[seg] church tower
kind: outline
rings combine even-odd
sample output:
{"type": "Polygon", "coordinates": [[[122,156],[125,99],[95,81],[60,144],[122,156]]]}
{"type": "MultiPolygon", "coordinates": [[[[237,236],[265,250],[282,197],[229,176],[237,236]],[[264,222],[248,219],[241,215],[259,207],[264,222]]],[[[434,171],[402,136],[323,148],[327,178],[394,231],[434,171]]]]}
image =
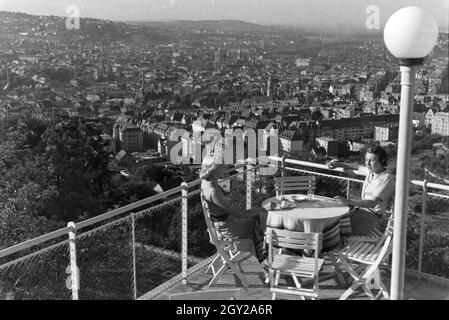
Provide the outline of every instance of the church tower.
{"type": "Polygon", "coordinates": [[[267,96],[268,98],[271,94],[271,90],[270,92],[271,86],[271,74],[269,74],[269,77],[267,81],[267,96]]]}

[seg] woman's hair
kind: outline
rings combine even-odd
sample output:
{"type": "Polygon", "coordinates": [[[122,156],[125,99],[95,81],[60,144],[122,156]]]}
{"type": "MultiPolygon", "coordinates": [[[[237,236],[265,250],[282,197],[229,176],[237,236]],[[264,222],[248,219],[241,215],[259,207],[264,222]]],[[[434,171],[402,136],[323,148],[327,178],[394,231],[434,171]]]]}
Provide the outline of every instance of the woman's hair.
{"type": "Polygon", "coordinates": [[[388,163],[388,155],[384,148],[383,148],[380,146],[372,146],[367,149],[367,153],[371,153],[376,155],[379,162],[383,167],[387,167],[388,163]]]}
{"type": "Polygon", "coordinates": [[[214,154],[208,154],[203,160],[199,176],[200,176],[201,179],[205,179],[206,180],[213,174],[216,169],[218,165],[217,158],[214,154]]]}

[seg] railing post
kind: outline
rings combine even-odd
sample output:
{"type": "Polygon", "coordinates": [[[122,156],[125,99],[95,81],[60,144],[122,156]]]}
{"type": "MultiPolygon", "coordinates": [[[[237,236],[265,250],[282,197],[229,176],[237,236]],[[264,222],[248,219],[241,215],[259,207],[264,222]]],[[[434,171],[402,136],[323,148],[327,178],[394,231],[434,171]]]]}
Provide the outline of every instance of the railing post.
{"type": "Polygon", "coordinates": [[[184,182],[180,185],[183,187],[182,194],[182,284],[187,286],[187,279],[188,257],[188,221],[187,217],[188,213],[188,186],[186,182],[184,182]]]}
{"type": "Polygon", "coordinates": [[[425,215],[426,215],[427,195],[427,186],[428,180],[426,179],[424,180],[423,189],[422,210],[421,214],[420,227],[419,251],[418,256],[418,281],[422,280],[421,279],[422,258],[423,245],[424,237],[425,215]]]}
{"type": "Polygon", "coordinates": [[[252,208],[252,191],[253,183],[252,179],[253,175],[253,166],[250,164],[247,165],[246,180],[247,184],[246,185],[246,208],[247,210],[251,210],[252,208]]]}
{"type": "Polygon", "coordinates": [[[285,163],[287,156],[285,153],[282,157],[281,164],[281,175],[282,177],[285,176],[285,163]]]}
{"type": "Polygon", "coordinates": [[[347,199],[351,198],[350,197],[350,180],[348,177],[347,182],[347,199]]]}
{"type": "Polygon", "coordinates": [[[135,224],[135,217],[133,213],[131,213],[131,218],[132,226],[131,224],[132,230],[132,246],[133,266],[133,289],[134,299],[137,300],[137,279],[136,260],[136,243],[135,224]]]}
{"type": "Polygon", "coordinates": [[[68,232],[69,238],[69,245],[70,267],[71,286],[72,294],[72,300],[79,300],[79,288],[80,280],[79,269],[77,265],[76,239],[76,224],[73,222],[69,222],[67,226],[72,229],[68,232]]]}

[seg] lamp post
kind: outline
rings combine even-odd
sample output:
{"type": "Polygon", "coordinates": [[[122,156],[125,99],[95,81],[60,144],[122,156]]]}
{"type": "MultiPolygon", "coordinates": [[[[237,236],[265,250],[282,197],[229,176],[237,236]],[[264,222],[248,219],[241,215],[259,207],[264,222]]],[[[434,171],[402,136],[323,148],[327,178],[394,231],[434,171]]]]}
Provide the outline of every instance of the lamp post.
{"type": "Polygon", "coordinates": [[[384,40],[388,49],[399,61],[401,76],[401,90],[400,113],[396,178],[394,212],[394,230],[392,260],[391,295],[392,300],[403,300],[406,244],[407,221],[409,188],[409,167],[411,147],[411,130],[414,95],[415,76],[417,67],[423,63],[424,59],[432,50],[437,40],[438,34],[438,28],[434,18],[419,7],[406,7],[395,12],[386,23],[384,31],[384,40]]]}

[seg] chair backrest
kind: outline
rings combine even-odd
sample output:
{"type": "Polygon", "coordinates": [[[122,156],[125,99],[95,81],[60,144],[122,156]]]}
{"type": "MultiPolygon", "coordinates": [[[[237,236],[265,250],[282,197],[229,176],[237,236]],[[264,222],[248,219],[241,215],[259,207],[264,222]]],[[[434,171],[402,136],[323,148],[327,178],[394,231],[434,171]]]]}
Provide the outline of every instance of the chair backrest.
{"type": "Polygon", "coordinates": [[[322,246],[322,241],[323,237],[322,233],[308,233],[295,231],[291,231],[273,228],[267,228],[266,234],[267,238],[266,242],[267,241],[269,245],[268,250],[268,262],[271,263],[273,262],[273,246],[279,248],[283,248],[305,250],[314,250],[315,264],[315,271],[318,272],[318,262],[319,254],[321,250],[322,246]]]}
{"type": "Polygon", "coordinates": [[[218,248],[220,245],[217,235],[216,230],[213,225],[210,214],[210,210],[207,202],[203,193],[202,191],[200,196],[203,209],[203,212],[205,219],[207,227],[207,231],[208,231],[211,242],[218,248]]]}
{"type": "Polygon", "coordinates": [[[322,233],[308,233],[296,231],[291,231],[282,229],[272,228],[268,227],[266,233],[267,238],[267,242],[272,246],[283,248],[294,249],[313,250],[317,249],[320,252],[322,245],[322,240],[323,236],[322,233]]]}
{"type": "Polygon", "coordinates": [[[242,296],[242,289],[225,289],[223,290],[212,290],[200,291],[181,293],[172,294],[169,296],[169,300],[240,300],[242,296]]]}
{"type": "MultiPolygon", "coordinates": [[[[394,227],[393,222],[394,217],[393,213],[392,213],[387,223],[387,225],[384,232],[376,244],[374,250],[372,250],[373,253],[378,252],[376,251],[380,249],[379,253],[376,258],[372,266],[373,267],[377,268],[382,261],[388,256],[392,249],[392,243],[393,231],[394,227]]],[[[370,254],[366,258],[370,259],[370,254]]]]}
{"type": "Polygon", "coordinates": [[[316,184],[316,176],[288,176],[286,177],[274,177],[275,183],[275,187],[276,195],[278,196],[282,195],[286,192],[291,191],[308,191],[308,195],[313,195],[315,190],[316,184]]]}

